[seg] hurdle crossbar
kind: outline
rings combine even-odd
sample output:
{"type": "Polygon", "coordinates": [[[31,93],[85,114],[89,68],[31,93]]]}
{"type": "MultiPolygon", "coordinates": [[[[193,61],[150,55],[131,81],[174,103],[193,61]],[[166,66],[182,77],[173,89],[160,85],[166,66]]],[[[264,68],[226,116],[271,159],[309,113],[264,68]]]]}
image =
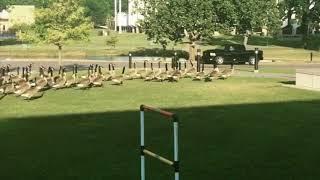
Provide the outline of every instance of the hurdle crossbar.
{"type": "Polygon", "coordinates": [[[175,180],[179,180],[179,173],[180,175],[179,168],[178,145],[178,117],[173,113],[156,108],[150,106],[142,105],[140,107],[140,136],[141,156],[141,180],[145,180],[145,155],[147,155],[156,159],[174,168],[174,170],[175,180]],[[150,111],[159,113],[164,117],[172,119],[174,132],[174,161],[172,161],[157,154],[145,148],[145,129],[144,120],[145,122],[144,114],[146,111],[150,111]]]}

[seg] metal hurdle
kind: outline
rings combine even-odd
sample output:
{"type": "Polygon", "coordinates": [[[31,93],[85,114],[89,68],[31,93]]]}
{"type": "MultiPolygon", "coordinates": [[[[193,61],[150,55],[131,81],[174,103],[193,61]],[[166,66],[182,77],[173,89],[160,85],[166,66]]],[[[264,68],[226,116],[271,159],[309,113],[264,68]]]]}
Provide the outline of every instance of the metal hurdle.
{"type": "Polygon", "coordinates": [[[179,126],[178,117],[173,113],[156,108],[144,105],[140,105],[140,131],[141,159],[141,180],[145,180],[145,155],[148,155],[159,160],[164,163],[174,168],[174,172],[175,180],[179,180],[179,167],[178,146],[178,128],[179,126]],[[159,113],[163,116],[172,120],[173,121],[174,137],[174,161],[172,161],[161,156],[146,149],[145,144],[145,136],[144,115],[145,111],[150,111],[159,113]]]}

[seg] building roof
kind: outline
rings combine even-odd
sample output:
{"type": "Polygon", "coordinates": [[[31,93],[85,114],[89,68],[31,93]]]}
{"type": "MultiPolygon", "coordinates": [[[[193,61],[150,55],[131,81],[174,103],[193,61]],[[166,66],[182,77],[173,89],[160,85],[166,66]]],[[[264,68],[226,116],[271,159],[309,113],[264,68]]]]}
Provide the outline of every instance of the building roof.
{"type": "Polygon", "coordinates": [[[9,18],[9,14],[6,10],[2,10],[0,13],[0,19],[3,20],[8,20],[9,18]]]}

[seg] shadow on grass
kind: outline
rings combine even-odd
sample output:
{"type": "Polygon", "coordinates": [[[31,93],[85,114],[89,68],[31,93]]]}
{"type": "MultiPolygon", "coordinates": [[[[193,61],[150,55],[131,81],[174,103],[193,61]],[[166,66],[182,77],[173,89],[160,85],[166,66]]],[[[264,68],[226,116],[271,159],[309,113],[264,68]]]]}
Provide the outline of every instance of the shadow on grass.
{"type": "MultiPolygon", "coordinates": [[[[279,179],[315,179],[320,176],[319,168],[320,134],[319,107],[320,101],[310,101],[308,102],[294,102],[213,106],[169,109],[178,114],[181,120],[180,141],[182,179],[190,180],[201,179],[258,179],[262,180],[279,179]]],[[[66,180],[75,179],[79,180],[96,179],[116,179],[120,180],[139,179],[139,110],[133,111],[79,114],[38,117],[28,117],[8,119],[2,118],[0,124],[0,139],[1,143],[0,154],[0,174],[3,179],[14,179],[35,180],[39,179],[66,180]]],[[[146,120],[146,144],[148,148],[172,159],[172,128],[170,123],[166,120],[161,119],[158,115],[147,113],[146,120]]],[[[147,178],[155,180],[172,179],[172,169],[163,165],[159,162],[147,158],[147,178]]]]}
{"type": "MultiPolygon", "coordinates": [[[[300,39],[292,38],[282,39],[270,37],[256,36],[250,36],[248,40],[248,45],[257,46],[279,46],[295,48],[303,48],[304,44],[302,40],[300,39]]],[[[205,43],[202,44],[205,45],[213,45],[222,46],[226,44],[235,44],[233,43],[242,44],[243,42],[243,36],[229,36],[227,37],[213,37],[209,39],[207,39],[205,43]]]]}
{"type": "Polygon", "coordinates": [[[296,83],[296,81],[281,81],[280,83],[287,85],[295,85],[296,83]]]}
{"type": "MultiPolygon", "coordinates": [[[[131,52],[133,56],[143,56],[160,57],[173,57],[176,51],[179,58],[189,59],[189,53],[185,51],[181,50],[165,50],[158,48],[151,48],[153,49],[145,48],[140,48],[139,50],[133,51],[131,52]]],[[[122,56],[127,56],[127,54],[122,54],[122,56]]]]}

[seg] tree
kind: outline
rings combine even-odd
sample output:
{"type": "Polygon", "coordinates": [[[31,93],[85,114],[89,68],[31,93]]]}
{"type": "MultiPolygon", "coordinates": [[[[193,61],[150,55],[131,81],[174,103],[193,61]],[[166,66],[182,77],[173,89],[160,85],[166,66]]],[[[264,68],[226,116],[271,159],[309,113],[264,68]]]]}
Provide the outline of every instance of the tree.
{"type": "Polygon", "coordinates": [[[309,35],[310,29],[311,29],[319,23],[320,19],[320,2],[317,0],[285,0],[281,2],[280,2],[279,6],[283,16],[284,15],[288,17],[286,19],[291,20],[292,13],[293,14],[295,14],[296,18],[297,19],[298,19],[301,25],[299,29],[300,29],[300,31],[305,37],[309,35]]]}
{"type": "Polygon", "coordinates": [[[144,6],[138,10],[144,15],[144,19],[141,24],[150,40],[153,39],[156,43],[160,43],[165,48],[170,41],[177,42],[182,41],[182,39],[186,37],[189,41],[190,47],[190,56],[192,60],[194,59],[196,41],[199,41],[201,38],[211,36],[215,31],[219,31],[227,29],[234,23],[235,17],[233,11],[235,10],[230,0],[223,1],[219,0],[165,0],[167,1],[159,0],[142,0],[144,6]]]}
{"type": "Polygon", "coordinates": [[[235,12],[236,13],[237,21],[237,27],[239,32],[244,34],[244,45],[247,45],[248,38],[248,34],[245,32],[250,32],[253,30],[258,29],[267,28],[269,33],[277,32],[280,28],[281,22],[278,8],[276,2],[273,0],[263,0],[259,1],[253,0],[234,0],[234,4],[237,8],[235,12]]]}
{"type": "Polygon", "coordinates": [[[59,54],[59,64],[62,65],[62,48],[68,41],[73,40],[88,40],[90,31],[93,26],[89,18],[85,16],[85,8],[81,6],[79,0],[54,0],[52,4],[50,4],[48,8],[41,8],[36,12],[36,16],[35,23],[30,30],[23,31],[19,34],[19,38],[26,41],[39,42],[48,43],[57,46],[59,54]]]}

